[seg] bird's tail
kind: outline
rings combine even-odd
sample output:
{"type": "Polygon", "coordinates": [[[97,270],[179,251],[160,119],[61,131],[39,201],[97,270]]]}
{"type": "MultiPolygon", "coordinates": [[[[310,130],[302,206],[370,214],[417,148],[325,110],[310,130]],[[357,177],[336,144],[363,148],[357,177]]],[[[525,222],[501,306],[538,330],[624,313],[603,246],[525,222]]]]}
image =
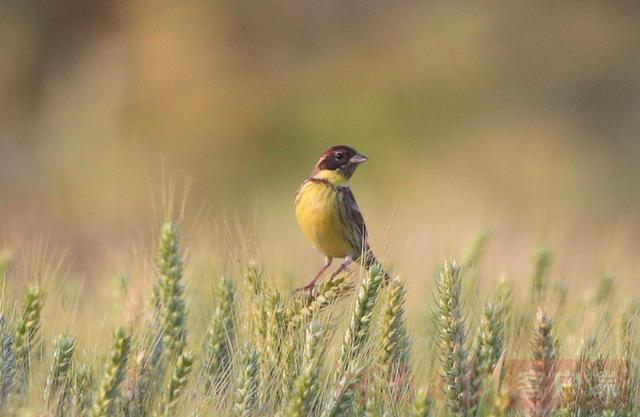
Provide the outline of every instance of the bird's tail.
{"type": "Polygon", "coordinates": [[[383,268],[382,264],[378,261],[373,253],[370,249],[366,249],[368,250],[363,254],[362,258],[362,262],[365,268],[369,270],[373,267],[377,267],[382,275],[382,285],[385,286],[391,281],[391,277],[387,271],[383,268]]]}

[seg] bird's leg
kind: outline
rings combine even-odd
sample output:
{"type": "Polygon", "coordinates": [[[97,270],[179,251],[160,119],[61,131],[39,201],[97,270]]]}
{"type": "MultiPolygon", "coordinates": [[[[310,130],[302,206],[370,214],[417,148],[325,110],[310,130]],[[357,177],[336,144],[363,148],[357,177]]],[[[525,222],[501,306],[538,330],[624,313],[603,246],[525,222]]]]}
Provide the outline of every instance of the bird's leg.
{"type": "Polygon", "coordinates": [[[330,281],[340,274],[346,271],[349,266],[353,261],[352,257],[347,257],[343,263],[340,266],[331,276],[329,280],[330,281]]]}
{"type": "Polygon", "coordinates": [[[312,290],[315,286],[316,283],[320,278],[324,272],[328,269],[332,262],[332,258],[328,257],[325,257],[325,263],[324,265],[312,280],[306,286],[302,287],[296,289],[296,291],[308,291],[312,290]]]}

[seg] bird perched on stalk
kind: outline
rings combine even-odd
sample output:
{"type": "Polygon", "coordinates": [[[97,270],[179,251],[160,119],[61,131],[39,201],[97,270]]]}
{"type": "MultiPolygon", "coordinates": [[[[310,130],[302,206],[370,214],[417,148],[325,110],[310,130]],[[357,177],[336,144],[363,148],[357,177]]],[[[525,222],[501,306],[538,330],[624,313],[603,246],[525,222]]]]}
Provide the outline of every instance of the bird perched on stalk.
{"type": "MultiPolygon", "coordinates": [[[[325,257],[325,264],[311,281],[299,290],[311,290],[322,275],[330,266],[334,258],[346,259],[333,274],[332,278],[345,271],[351,262],[360,261],[367,269],[378,263],[368,244],[366,226],[348,182],[358,166],[369,159],[349,146],[339,145],[331,147],[322,154],[311,174],[302,184],[298,190],[295,199],[295,210],[297,221],[305,236],[325,257]]],[[[388,275],[383,271],[385,281],[388,281],[388,275]]]]}

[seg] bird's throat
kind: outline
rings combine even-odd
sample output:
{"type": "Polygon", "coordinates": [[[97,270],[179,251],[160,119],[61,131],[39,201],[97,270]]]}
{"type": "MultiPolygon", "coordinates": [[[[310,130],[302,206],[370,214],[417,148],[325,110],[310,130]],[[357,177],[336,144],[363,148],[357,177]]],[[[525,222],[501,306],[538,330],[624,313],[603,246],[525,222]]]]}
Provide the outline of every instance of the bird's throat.
{"type": "Polygon", "coordinates": [[[348,178],[341,172],[337,170],[319,170],[312,175],[312,179],[313,178],[326,181],[336,186],[342,186],[347,184],[348,178]]]}

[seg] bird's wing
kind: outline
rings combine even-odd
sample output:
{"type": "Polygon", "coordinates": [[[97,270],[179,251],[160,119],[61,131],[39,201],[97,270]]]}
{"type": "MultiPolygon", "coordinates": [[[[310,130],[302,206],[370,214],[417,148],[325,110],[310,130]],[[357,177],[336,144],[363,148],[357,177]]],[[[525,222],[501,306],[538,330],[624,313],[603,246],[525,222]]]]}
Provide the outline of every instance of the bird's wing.
{"type": "Polygon", "coordinates": [[[367,231],[364,219],[359,209],[354,196],[350,188],[348,187],[340,187],[340,193],[342,197],[342,209],[344,210],[343,217],[345,221],[345,225],[350,234],[349,239],[356,250],[357,253],[355,255],[359,257],[362,252],[362,249],[368,250],[367,239],[367,231]]]}

